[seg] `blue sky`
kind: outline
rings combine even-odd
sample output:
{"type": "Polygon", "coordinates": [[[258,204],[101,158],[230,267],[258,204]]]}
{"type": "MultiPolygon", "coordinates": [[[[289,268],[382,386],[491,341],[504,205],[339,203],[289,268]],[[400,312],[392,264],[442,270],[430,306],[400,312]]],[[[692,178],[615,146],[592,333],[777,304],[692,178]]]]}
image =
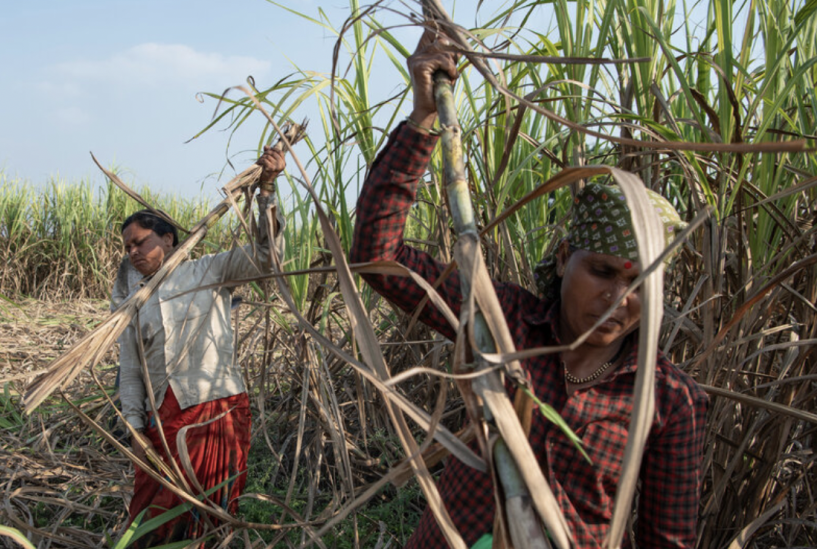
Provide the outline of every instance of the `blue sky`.
{"type": "MultiPolygon", "coordinates": [[[[8,179],[20,179],[38,187],[53,179],[71,182],[84,179],[100,183],[105,179],[90,157],[90,151],[107,167],[116,166],[125,182],[187,197],[202,192],[214,197],[227,178],[215,179],[230,156],[239,170],[253,162],[262,119],[241,129],[228,145],[229,133],[217,130],[184,144],[210,121],[216,105],[214,100],[197,101],[198,92],[220,92],[228,87],[242,84],[250,74],[262,90],[293,70],[293,63],[302,68],[329,73],[336,36],[264,0],[28,0],[5,3],[0,21],[0,63],[4,74],[0,91],[0,169],[8,179]]],[[[318,18],[318,4],[330,16],[333,26],[340,27],[349,13],[349,1],[283,0],[284,5],[318,18]]]]}
{"type": "MultiPolygon", "coordinates": [[[[234,172],[228,167],[219,181],[218,177],[230,158],[238,170],[255,161],[257,141],[264,121],[259,113],[234,136],[225,131],[211,131],[189,143],[185,143],[209,123],[217,103],[213,99],[196,100],[199,92],[221,92],[252,75],[261,90],[298,68],[329,73],[337,35],[266,0],[27,0],[5,2],[0,20],[0,174],[40,187],[53,180],[104,182],[104,177],[90,158],[90,151],[107,167],[116,167],[125,183],[189,197],[199,193],[216,199],[219,189],[234,172]]],[[[335,28],[340,28],[350,13],[350,0],[282,0],[278,3],[317,19],[321,8],[335,28]]],[[[370,80],[372,103],[388,98],[403,88],[398,77],[386,70],[383,77],[370,80]]],[[[478,0],[443,0],[457,22],[472,26],[478,0]]],[[[481,20],[508,1],[494,0],[483,3],[481,20]]],[[[386,24],[405,24],[405,19],[379,11],[377,18],[386,24]]],[[[542,32],[554,22],[545,15],[528,22],[542,32]]],[[[419,30],[395,31],[402,43],[412,44],[419,30]]],[[[406,4],[396,0],[386,4],[405,14],[406,4]]],[[[316,120],[320,115],[306,107],[298,114],[316,120]]],[[[241,98],[241,92],[233,91],[231,97],[241,98]]],[[[406,0],[416,10],[415,0],[406,0]]]]}

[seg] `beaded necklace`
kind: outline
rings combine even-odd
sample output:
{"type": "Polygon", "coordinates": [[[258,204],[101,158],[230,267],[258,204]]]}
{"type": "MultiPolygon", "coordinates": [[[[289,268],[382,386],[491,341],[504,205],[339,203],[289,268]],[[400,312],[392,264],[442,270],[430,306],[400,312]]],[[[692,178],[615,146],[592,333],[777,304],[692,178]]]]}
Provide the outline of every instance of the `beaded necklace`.
{"type": "Polygon", "coordinates": [[[604,363],[595,371],[586,377],[580,378],[576,377],[568,371],[566,363],[562,360],[561,362],[566,380],[571,383],[576,385],[583,384],[593,381],[599,377],[612,365],[614,361],[609,361],[604,363]]]}
{"type": "Polygon", "coordinates": [[[578,378],[569,372],[566,364],[562,359],[560,362],[564,372],[565,379],[570,383],[577,385],[588,383],[597,379],[608,369],[619,360],[625,349],[626,343],[621,346],[615,356],[611,360],[604,363],[595,371],[586,377],[578,378]]]}

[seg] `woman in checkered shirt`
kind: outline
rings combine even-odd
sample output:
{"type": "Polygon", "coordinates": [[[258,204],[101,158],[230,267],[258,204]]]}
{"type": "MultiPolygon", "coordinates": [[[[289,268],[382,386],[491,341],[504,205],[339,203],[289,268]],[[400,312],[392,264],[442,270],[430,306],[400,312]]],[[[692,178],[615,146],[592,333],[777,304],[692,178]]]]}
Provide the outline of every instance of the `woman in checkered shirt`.
{"type": "MultiPolygon", "coordinates": [[[[521,362],[537,397],[554,407],[582,440],[593,464],[587,462],[563,433],[538,414],[534,414],[529,441],[570,526],[576,548],[600,548],[609,529],[628,431],[637,361],[640,300],[638,292],[621,297],[640,273],[629,211],[619,188],[591,183],[576,197],[570,233],[537,268],[537,295],[513,283],[493,283],[517,349],[570,343],[587,331],[620,298],[613,314],[576,350],[534,357],[521,362]]],[[[453,81],[457,76],[455,59],[427,32],[408,62],[414,90],[414,108],[408,121],[398,126],[375,161],[359,198],[351,262],[397,261],[435,284],[446,267],[428,254],[406,245],[403,240],[405,221],[438,138],[430,130],[437,116],[431,81],[436,70],[445,71],[453,81]]],[[[707,397],[694,381],[659,352],[656,367],[656,407],[641,470],[635,539],[624,538],[624,546],[690,548],[695,546],[707,397]]],[[[495,517],[491,476],[472,469],[451,456],[437,485],[453,522],[469,546],[491,533],[495,517]]],[[[426,293],[408,277],[362,275],[376,291],[407,312],[414,313],[426,293]]],[[[423,549],[448,546],[428,508],[406,547],[423,549]]],[[[683,224],[669,202],[649,191],[655,208],[660,208],[668,241],[683,224]]],[[[439,284],[438,291],[457,316],[462,296],[456,271],[439,284]]],[[[456,334],[435,306],[426,304],[419,319],[450,339],[456,334]]]]}

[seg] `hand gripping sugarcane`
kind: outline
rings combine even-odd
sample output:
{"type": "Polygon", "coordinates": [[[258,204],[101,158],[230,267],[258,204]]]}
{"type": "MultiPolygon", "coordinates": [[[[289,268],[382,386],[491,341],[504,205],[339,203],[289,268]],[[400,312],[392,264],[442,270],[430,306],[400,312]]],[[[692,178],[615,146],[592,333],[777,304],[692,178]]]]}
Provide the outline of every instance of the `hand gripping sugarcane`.
{"type": "MultiPolygon", "coordinates": [[[[570,534],[563,516],[539,468],[534,471],[518,467],[517,457],[532,457],[532,451],[507,397],[499,373],[492,372],[475,379],[473,387],[484,403],[484,414],[487,421],[496,426],[500,436],[494,446],[492,460],[505,497],[504,504],[507,532],[494,532],[494,547],[504,547],[508,541],[515,548],[551,548],[549,539],[537,517],[538,513],[557,547],[565,548],[570,546],[570,534]],[[532,492],[528,489],[529,485],[543,488],[532,492]],[[511,448],[508,442],[509,438],[514,441],[511,448]]],[[[498,345],[503,352],[513,351],[513,344],[491,284],[479,284],[479,291],[472,277],[474,273],[487,275],[479,250],[479,240],[464,167],[461,138],[451,84],[447,75],[441,71],[435,74],[434,94],[440,123],[445,187],[458,240],[456,252],[464,303],[472,302],[471,293],[475,293],[474,300],[480,309],[489,309],[493,312],[490,322],[480,310],[473,315],[474,344],[481,353],[496,353],[498,345]]],[[[475,362],[478,369],[487,367],[477,355],[475,362]]],[[[517,363],[509,365],[511,370],[520,371],[517,363]]],[[[521,381],[521,374],[514,376],[521,381]]]]}

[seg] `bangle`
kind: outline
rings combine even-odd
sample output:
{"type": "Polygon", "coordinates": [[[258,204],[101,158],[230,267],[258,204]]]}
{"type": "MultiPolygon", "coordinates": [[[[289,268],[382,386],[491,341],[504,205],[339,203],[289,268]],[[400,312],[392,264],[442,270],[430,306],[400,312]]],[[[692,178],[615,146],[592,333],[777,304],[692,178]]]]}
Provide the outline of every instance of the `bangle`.
{"type": "Polygon", "coordinates": [[[439,136],[441,131],[430,128],[425,127],[413,120],[412,118],[408,117],[406,120],[408,125],[409,125],[417,130],[421,133],[432,136],[439,136]]]}
{"type": "Polygon", "coordinates": [[[259,184],[259,188],[267,192],[274,193],[275,191],[275,181],[273,180],[274,181],[264,182],[260,182],[259,184]]]}

